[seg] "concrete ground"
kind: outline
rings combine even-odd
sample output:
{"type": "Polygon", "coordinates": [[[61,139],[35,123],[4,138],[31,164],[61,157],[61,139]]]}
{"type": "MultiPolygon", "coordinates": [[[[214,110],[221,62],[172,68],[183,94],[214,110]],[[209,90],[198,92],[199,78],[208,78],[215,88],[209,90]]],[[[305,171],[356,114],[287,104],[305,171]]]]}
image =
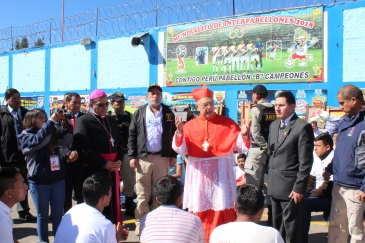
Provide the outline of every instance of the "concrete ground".
{"type": "MultiPolygon", "coordinates": [[[[30,223],[24,220],[18,218],[18,216],[15,205],[12,210],[11,216],[14,220],[14,227],[13,232],[16,239],[21,243],[36,243],[40,241],[37,236],[36,223],[30,223]]],[[[312,218],[309,237],[309,243],[322,243],[327,242],[327,224],[324,220],[321,213],[313,213],[312,218]]],[[[133,242],[138,243],[139,239],[134,233],[135,227],[134,223],[134,219],[131,219],[127,216],[123,216],[125,226],[130,229],[130,234],[128,240],[125,242],[133,242]]],[[[52,225],[50,220],[48,226],[49,232],[49,239],[51,243],[54,241],[52,230],[52,225]]],[[[29,195],[31,211],[32,215],[36,215],[35,209],[30,195],[29,195]]],[[[261,220],[261,224],[265,225],[267,218],[266,209],[261,220]]]]}

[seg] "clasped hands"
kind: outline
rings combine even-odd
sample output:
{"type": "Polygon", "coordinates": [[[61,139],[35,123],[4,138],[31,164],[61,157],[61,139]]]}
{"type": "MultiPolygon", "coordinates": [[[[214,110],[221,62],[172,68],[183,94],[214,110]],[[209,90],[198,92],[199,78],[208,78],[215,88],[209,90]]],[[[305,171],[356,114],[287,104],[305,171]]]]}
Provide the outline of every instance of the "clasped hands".
{"type": "Polygon", "coordinates": [[[119,171],[122,164],[122,161],[120,160],[118,160],[114,162],[112,161],[107,161],[107,164],[105,168],[106,169],[110,171],[119,171]]]}
{"type": "Polygon", "coordinates": [[[129,235],[129,228],[124,228],[124,224],[119,222],[118,223],[116,226],[114,223],[114,225],[116,232],[116,236],[117,242],[122,241],[128,240],[127,239],[129,235]]]}

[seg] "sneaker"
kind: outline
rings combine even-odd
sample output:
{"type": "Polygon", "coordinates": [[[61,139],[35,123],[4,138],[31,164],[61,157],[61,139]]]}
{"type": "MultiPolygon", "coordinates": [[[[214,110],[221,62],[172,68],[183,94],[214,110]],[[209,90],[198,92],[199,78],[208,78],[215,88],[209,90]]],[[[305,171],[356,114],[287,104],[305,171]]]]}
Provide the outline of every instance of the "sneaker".
{"type": "Polygon", "coordinates": [[[19,218],[22,219],[27,220],[25,221],[33,222],[37,220],[37,217],[32,215],[30,212],[23,214],[25,213],[20,213],[19,211],[19,218]]]}

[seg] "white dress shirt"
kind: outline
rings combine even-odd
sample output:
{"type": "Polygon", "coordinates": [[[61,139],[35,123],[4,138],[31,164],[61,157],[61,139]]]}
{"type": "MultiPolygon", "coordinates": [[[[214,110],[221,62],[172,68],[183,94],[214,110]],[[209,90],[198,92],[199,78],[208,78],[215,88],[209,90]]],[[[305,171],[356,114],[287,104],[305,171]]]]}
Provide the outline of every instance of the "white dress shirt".
{"type": "Polygon", "coordinates": [[[13,221],[10,214],[11,212],[11,208],[10,208],[5,204],[1,201],[0,202],[0,242],[3,243],[12,243],[14,242],[13,237],[13,230],[12,232],[13,225],[13,221]]]}

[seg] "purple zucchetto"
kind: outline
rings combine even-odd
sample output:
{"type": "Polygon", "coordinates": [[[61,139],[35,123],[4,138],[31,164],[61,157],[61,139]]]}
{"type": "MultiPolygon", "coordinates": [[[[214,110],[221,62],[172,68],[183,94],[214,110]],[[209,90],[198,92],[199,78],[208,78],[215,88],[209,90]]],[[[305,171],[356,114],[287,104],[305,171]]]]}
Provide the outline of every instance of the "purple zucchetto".
{"type": "Polygon", "coordinates": [[[90,94],[90,98],[91,100],[94,99],[100,98],[106,96],[107,96],[105,92],[102,90],[96,89],[90,94]]]}

